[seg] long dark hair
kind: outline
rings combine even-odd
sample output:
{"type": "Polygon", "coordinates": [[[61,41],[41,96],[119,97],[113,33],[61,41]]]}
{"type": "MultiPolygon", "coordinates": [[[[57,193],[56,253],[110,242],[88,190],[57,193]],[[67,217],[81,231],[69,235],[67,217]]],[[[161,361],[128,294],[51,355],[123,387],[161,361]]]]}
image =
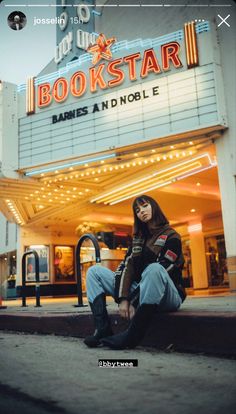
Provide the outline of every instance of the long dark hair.
{"type": "Polygon", "coordinates": [[[134,199],[132,209],[133,207],[134,223],[134,236],[138,236],[145,237],[148,235],[148,228],[147,224],[139,220],[136,213],[136,208],[140,205],[145,204],[143,203],[148,203],[151,205],[152,209],[152,222],[155,227],[160,227],[165,226],[169,224],[168,220],[162,211],[160,207],[156,201],[152,198],[146,195],[142,195],[134,199]]]}

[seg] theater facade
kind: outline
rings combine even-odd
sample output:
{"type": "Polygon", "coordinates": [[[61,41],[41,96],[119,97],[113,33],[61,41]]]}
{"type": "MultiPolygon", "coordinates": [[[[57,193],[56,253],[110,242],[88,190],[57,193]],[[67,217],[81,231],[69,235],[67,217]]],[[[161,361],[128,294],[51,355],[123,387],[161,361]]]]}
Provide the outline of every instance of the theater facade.
{"type": "MultiPolygon", "coordinates": [[[[0,254],[2,283],[15,272],[19,294],[21,283],[21,256],[28,247],[38,250],[40,258],[40,277],[44,295],[75,294],[75,246],[82,233],[94,232],[100,241],[103,264],[114,269],[123,257],[132,235],[132,201],[135,196],[147,193],[156,199],[170,220],[171,224],[182,236],[185,259],[184,277],[186,286],[190,289],[223,288],[236,289],[236,232],[231,230],[236,227],[235,154],[235,99],[230,76],[234,70],[234,50],[229,47],[233,41],[227,32],[221,32],[211,14],[208,19],[186,20],[170,13],[168,19],[162,19],[161,13],[126,10],[113,11],[88,1],[73,9],[60,2],[57,8],[59,23],[57,30],[57,43],[53,60],[43,72],[18,86],[1,81],[0,88],[1,157],[0,198],[2,240],[0,254]]],[[[88,242],[81,250],[84,282],[87,267],[94,262],[94,251],[88,242]]],[[[27,258],[27,279],[30,291],[35,282],[34,261],[27,258]]]]}

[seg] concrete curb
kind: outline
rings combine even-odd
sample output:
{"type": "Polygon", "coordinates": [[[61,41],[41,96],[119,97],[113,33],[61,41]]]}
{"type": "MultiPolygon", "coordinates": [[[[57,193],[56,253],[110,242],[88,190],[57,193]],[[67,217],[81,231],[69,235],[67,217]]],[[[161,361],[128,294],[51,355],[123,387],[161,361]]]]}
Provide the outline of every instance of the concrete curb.
{"type": "MultiPolygon", "coordinates": [[[[217,313],[205,312],[180,312],[156,314],[142,343],[143,346],[150,346],[159,349],[166,349],[184,352],[197,352],[215,355],[236,356],[236,314],[233,312],[217,313]]],[[[78,337],[83,338],[93,332],[94,328],[92,315],[84,312],[78,313],[35,313],[12,312],[0,314],[0,330],[16,331],[30,333],[49,334],[78,337]]],[[[116,311],[110,314],[113,329],[115,333],[122,331],[128,326],[127,322],[122,320],[116,311]]]]}

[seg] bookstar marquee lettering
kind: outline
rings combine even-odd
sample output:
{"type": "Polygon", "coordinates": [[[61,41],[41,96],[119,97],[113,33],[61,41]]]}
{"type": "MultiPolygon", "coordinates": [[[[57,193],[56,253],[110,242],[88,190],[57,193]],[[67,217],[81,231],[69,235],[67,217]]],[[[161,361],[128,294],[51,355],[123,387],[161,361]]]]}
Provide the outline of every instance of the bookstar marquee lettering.
{"type": "Polygon", "coordinates": [[[49,82],[38,86],[38,97],[37,104],[39,108],[47,107],[52,101],[59,103],[64,102],[70,94],[77,98],[82,97],[88,88],[92,94],[100,89],[112,88],[119,85],[124,81],[125,75],[122,69],[123,65],[128,65],[129,77],[130,81],[134,81],[138,77],[145,78],[151,73],[155,73],[157,74],[170,69],[170,63],[171,61],[176,68],[182,67],[182,64],[179,58],[179,45],[176,41],[162,46],[161,51],[162,58],[160,64],[153,49],[149,49],[145,51],[142,60],[141,71],[137,74],[136,67],[136,62],[141,59],[141,54],[139,53],[134,54],[111,61],[106,67],[104,62],[96,67],[90,68],[88,77],[83,71],[78,71],[73,74],[69,80],[63,77],[61,77],[54,82],[52,87],[49,82]],[[107,81],[105,75],[109,74],[113,78],[107,81]]]}
{"type": "MultiPolygon", "coordinates": [[[[27,106],[26,110],[28,115],[35,113],[35,105],[40,109],[46,108],[53,103],[64,103],[69,96],[80,98],[88,91],[93,94],[100,90],[107,90],[121,85],[127,75],[130,82],[146,78],[151,74],[160,74],[168,71],[173,67],[177,69],[183,66],[179,56],[180,54],[180,46],[178,42],[174,41],[162,45],[160,51],[160,56],[157,56],[153,48],[147,49],[142,54],[139,52],[123,57],[112,60],[108,63],[103,63],[89,68],[88,73],[79,70],[72,74],[71,78],[59,77],[52,86],[48,81],[37,86],[37,94],[35,92],[35,86],[33,81],[28,81],[27,88],[27,106]],[[37,103],[35,101],[35,95],[37,95],[37,103]]],[[[185,24],[185,39],[187,67],[191,68],[198,65],[198,58],[195,27],[193,22],[185,24]]],[[[106,60],[110,60],[112,56],[110,55],[106,60]]]]}

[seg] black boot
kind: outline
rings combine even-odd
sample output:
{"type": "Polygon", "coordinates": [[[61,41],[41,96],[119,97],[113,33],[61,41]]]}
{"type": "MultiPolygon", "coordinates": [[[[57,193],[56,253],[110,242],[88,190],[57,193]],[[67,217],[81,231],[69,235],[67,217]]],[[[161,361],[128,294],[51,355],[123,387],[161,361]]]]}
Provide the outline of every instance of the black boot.
{"type": "Polygon", "coordinates": [[[152,319],[153,315],[158,306],[154,304],[142,304],[137,310],[130,324],[129,328],[125,331],[116,335],[104,338],[101,341],[102,344],[109,347],[113,349],[122,349],[129,348],[131,349],[136,347],[140,343],[143,338],[152,319]]]}
{"type": "Polygon", "coordinates": [[[84,343],[89,347],[96,347],[101,344],[100,343],[100,339],[113,334],[110,324],[110,322],[106,308],[106,303],[105,294],[103,293],[96,297],[93,303],[89,303],[94,317],[95,329],[95,330],[94,334],[85,338],[84,343]]]}

